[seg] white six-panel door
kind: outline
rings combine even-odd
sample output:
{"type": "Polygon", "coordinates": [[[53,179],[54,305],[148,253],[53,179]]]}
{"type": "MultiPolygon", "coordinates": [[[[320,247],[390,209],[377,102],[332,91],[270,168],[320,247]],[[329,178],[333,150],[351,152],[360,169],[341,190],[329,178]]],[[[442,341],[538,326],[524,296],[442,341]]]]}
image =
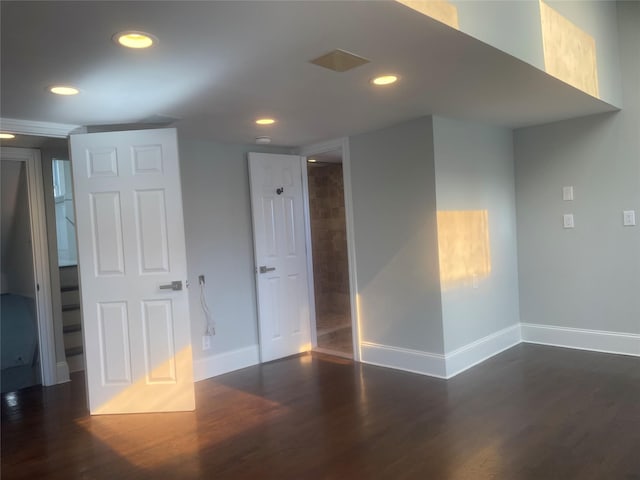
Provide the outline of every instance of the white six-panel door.
{"type": "Polygon", "coordinates": [[[87,382],[91,414],[177,411],[194,409],[194,397],[188,297],[186,290],[187,275],[182,203],[176,133],[174,129],[162,129],[75,135],[71,136],[71,152],[74,182],[74,191],[87,382]]]}
{"type": "Polygon", "coordinates": [[[249,153],[249,165],[253,221],[261,360],[264,362],[310,350],[309,313],[302,184],[301,160],[299,156],[249,153]]]}

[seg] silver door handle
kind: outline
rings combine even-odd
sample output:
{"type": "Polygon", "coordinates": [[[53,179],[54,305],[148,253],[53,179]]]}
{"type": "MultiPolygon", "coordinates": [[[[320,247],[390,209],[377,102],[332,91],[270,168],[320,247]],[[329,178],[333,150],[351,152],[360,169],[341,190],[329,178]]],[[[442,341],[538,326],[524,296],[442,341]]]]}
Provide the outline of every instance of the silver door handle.
{"type": "Polygon", "coordinates": [[[165,290],[169,290],[178,291],[182,290],[182,281],[173,281],[169,284],[160,285],[159,288],[165,290]]]}
{"type": "Polygon", "coordinates": [[[274,271],[277,269],[274,267],[260,266],[259,268],[259,272],[262,274],[272,271],[274,271]]]}

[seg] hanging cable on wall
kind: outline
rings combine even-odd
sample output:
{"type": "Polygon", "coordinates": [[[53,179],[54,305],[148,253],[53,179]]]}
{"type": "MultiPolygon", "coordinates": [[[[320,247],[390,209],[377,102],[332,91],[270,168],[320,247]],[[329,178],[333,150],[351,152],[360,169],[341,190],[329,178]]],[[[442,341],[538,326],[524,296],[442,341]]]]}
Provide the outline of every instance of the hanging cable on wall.
{"type": "Polygon", "coordinates": [[[205,283],[204,275],[200,275],[198,281],[199,279],[200,295],[200,300],[201,308],[204,314],[205,320],[205,327],[204,336],[213,336],[216,334],[215,329],[215,322],[214,322],[209,308],[206,300],[205,295],[204,289],[205,283]]]}

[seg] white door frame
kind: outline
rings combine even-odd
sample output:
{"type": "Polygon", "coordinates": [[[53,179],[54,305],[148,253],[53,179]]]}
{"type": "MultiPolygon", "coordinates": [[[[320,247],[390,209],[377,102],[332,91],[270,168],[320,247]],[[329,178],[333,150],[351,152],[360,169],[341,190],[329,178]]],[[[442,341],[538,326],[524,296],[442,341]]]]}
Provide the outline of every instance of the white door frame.
{"type": "Polygon", "coordinates": [[[57,384],[57,375],[53,319],[47,237],[41,156],[39,150],[22,148],[4,147],[2,151],[2,160],[9,160],[25,162],[26,167],[32,244],[32,250],[36,297],[37,322],[38,328],[41,375],[43,385],[48,386],[57,384]]]}
{"type": "Polygon", "coordinates": [[[348,266],[349,270],[349,292],[351,315],[353,346],[353,360],[361,361],[359,318],[357,304],[357,288],[356,259],[354,233],[350,154],[348,137],[337,139],[302,147],[300,151],[303,173],[303,196],[305,215],[305,222],[308,274],[311,338],[313,347],[317,347],[317,341],[313,270],[313,261],[311,239],[307,166],[307,157],[336,150],[342,150],[342,161],[344,192],[348,266]]]}

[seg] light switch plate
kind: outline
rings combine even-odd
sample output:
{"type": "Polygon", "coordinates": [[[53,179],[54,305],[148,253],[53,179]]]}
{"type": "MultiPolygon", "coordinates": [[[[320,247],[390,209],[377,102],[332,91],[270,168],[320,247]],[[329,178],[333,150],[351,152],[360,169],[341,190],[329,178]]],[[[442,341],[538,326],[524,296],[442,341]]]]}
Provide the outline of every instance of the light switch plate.
{"type": "Polygon", "coordinates": [[[626,226],[635,226],[636,224],[636,219],[635,210],[626,210],[628,211],[623,211],[623,225],[626,226]]]}
{"type": "Polygon", "coordinates": [[[564,214],[563,217],[563,227],[566,228],[573,228],[575,227],[573,214],[564,214]]]}
{"type": "Polygon", "coordinates": [[[573,186],[563,186],[562,190],[563,200],[566,201],[570,201],[574,200],[574,195],[573,186]]]}

